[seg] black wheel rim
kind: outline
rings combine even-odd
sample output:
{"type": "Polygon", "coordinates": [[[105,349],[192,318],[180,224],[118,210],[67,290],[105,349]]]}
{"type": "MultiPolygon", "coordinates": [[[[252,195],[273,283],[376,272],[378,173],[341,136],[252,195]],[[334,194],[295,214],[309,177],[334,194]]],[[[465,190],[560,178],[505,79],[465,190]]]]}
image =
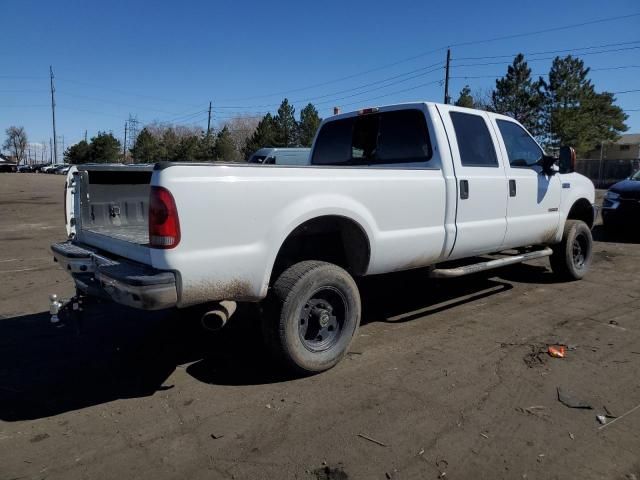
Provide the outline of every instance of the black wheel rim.
{"type": "Polygon", "coordinates": [[[348,306],[345,296],[337,289],[333,287],[322,287],[314,292],[305,303],[300,313],[298,324],[298,331],[301,342],[309,351],[320,352],[332,348],[338,341],[344,329],[345,320],[348,314],[348,306]]]}
{"type": "Polygon", "coordinates": [[[576,268],[583,268],[587,258],[588,250],[588,244],[587,240],[585,236],[579,233],[575,238],[572,245],[572,255],[573,263],[576,268]]]}

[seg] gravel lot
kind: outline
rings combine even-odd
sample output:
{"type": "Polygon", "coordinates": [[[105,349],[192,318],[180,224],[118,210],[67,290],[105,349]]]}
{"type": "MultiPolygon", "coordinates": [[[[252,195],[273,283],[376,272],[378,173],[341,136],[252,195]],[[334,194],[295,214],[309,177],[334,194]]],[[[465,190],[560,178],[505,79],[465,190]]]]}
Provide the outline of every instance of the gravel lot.
{"type": "Polygon", "coordinates": [[[631,239],[608,239],[597,225],[593,272],[580,283],[556,283],[543,261],[458,280],[432,282],[422,270],[363,280],[364,321],[350,355],[335,370],[300,380],[281,375],[267,360],[260,339],[255,308],[245,307],[220,334],[203,332],[190,312],[144,313],[109,304],[89,303],[82,320],[56,327],[49,324],[48,294],[72,295],[71,279],[53,262],[47,246],[64,238],[61,177],[41,174],[0,174],[0,272],[3,286],[0,301],[0,479],[29,478],[279,479],[578,478],[640,478],[640,408],[622,416],[640,404],[640,243],[631,239]],[[558,386],[591,405],[592,409],[569,408],[558,401],[558,386]],[[571,345],[566,359],[554,359],[543,352],[553,342],[571,345]],[[619,418],[602,429],[595,417],[608,411],[619,418]]]}

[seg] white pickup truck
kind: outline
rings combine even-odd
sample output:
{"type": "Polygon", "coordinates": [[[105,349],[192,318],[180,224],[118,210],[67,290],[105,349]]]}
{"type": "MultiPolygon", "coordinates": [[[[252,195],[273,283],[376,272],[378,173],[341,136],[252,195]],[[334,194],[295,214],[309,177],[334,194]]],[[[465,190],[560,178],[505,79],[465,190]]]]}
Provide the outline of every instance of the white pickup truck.
{"type": "Polygon", "coordinates": [[[270,346],[289,366],[301,372],[318,372],[332,367],[344,356],[360,323],[361,305],[355,277],[429,266],[432,277],[453,277],[549,255],[552,271],[568,280],[582,278],[591,261],[594,187],[590,180],[574,172],[570,148],[561,149],[559,168],[520,124],[503,115],[433,103],[411,103],[374,108],[333,116],[322,123],[315,139],[308,166],[201,163],[162,163],[138,166],[79,166],[67,176],[66,212],[68,241],[51,246],[56,260],[71,273],[80,293],[105,297],[142,310],[204,305],[209,325],[222,326],[238,302],[265,302],[263,325],[270,346]],[[480,261],[476,257],[508,250],[510,255],[480,261]],[[468,265],[448,267],[446,261],[476,258],[468,265]]]}

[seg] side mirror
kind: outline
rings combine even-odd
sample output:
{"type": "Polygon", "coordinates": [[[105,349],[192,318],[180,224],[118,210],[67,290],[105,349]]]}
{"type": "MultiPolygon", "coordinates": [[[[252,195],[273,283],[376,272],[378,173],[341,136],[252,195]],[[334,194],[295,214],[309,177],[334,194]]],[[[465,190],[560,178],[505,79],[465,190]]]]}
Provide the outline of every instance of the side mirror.
{"type": "Polygon", "coordinates": [[[559,169],[560,173],[571,173],[575,171],[576,156],[576,152],[574,148],[568,146],[564,146],[560,148],[559,157],[559,169]]]}
{"type": "Polygon", "coordinates": [[[542,172],[548,175],[552,175],[556,173],[556,169],[553,169],[553,165],[555,164],[557,159],[551,156],[543,155],[543,157],[536,163],[542,168],[542,172]]]}

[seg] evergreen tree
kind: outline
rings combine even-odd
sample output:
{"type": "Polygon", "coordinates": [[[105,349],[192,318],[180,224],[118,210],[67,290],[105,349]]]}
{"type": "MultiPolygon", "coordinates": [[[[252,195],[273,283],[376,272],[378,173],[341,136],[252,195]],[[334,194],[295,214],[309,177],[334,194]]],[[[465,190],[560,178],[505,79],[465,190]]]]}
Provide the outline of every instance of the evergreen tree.
{"type": "Polygon", "coordinates": [[[298,129],[298,125],[295,119],[295,110],[293,106],[289,104],[288,99],[285,98],[278,109],[277,115],[274,117],[275,131],[275,147],[292,147],[298,144],[297,138],[298,129]]]}
{"type": "Polygon", "coordinates": [[[169,127],[164,130],[161,137],[160,142],[160,156],[162,160],[169,161],[174,161],[179,160],[178,155],[178,146],[180,142],[180,138],[173,127],[169,127]]]}
{"type": "Polygon", "coordinates": [[[161,148],[158,139],[150,133],[150,131],[144,127],[137,137],[131,152],[134,162],[141,163],[152,163],[161,160],[161,148]]]}
{"type": "Polygon", "coordinates": [[[83,140],[67,148],[64,153],[64,159],[65,163],[74,164],[74,165],[87,163],[91,161],[91,147],[89,143],[83,140]]]}
{"type": "Polygon", "coordinates": [[[194,161],[198,159],[199,153],[199,137],[194,135],[186,135],[181,138],[176,146],[173,161],[194,161]]]}
{"type": "Polygon", "coordinates": [[[120,158],[121,146],[119,140],[114,137],[112,133],[100,132],[91,139],[90,150],[90,161],[96,163],[113,163],[118,162],[120,158]]]}
{"type": "Polygon", "coordinates": [[[198,161],[211,161],[215,160],[216,156],[215,143],[215,135],[211,133],[209,134],[204,134],[199,140],[197,156],[198,161]]]}
{"type": "Polygon", "coordinates": [[[248,138],[242,151],[245,160],[248,160],[253,153],[260,148],[277,146],[275,144],[275,124],[274,119],[270,113],[267,113],[260,121],[252,135],[248,138]]]}
{"type": "Polygon", "coordinates": [[[469,86],[470,85],[466,85],[461,91],[458,98],[455,103],[456,106],[470,108],[474,108],[475,105],[473,96],[471,94],[471,90],[469,86]]]}
{"type": "Polygon", "coordinates": [[[216,136],[215,147],[215,156],[216,160],[221,161],[233,161],[235,149],[233,141],[229,130],[226,126],[221,129],[216,136]]]}
{"type": "Polygon", "coordinates": [[[621,108],[614,104],[615,100],[613,94],[607,92],[596,93],[593,85],[588,78],[589,68],[586,68],[583,61],[570,55],[564,58],[556,57],[552,63],[548,82],[544,84],[545,100],[545,122],[547,143],[554,148],[564,145],[573,146],[580,155],[594,148],[602,142],[616,140],[621,132],[628,129],[624,122],[628,118],[621,108]]]}
{"type": "Polygon", "coordinates": [[[541,92],[542,80],[532,81],[530,69],[522,54],[518,54],[508,68],[506,75],[502,78],[496,80],[496,87],[492,94],[492,106],[494,111],[515,118],[534,135],[539,135],[542,131],[543,124],[542,120],[543,96],[541,92]]]}
{"type": "Polygon", "coordinates": [[[319,116],[317,109],[310,103],[301,110],[299,126],[298,130],[299,136],[298,140],[300,145],[304,147],[310,147],[322,120],[319,116]]]}

